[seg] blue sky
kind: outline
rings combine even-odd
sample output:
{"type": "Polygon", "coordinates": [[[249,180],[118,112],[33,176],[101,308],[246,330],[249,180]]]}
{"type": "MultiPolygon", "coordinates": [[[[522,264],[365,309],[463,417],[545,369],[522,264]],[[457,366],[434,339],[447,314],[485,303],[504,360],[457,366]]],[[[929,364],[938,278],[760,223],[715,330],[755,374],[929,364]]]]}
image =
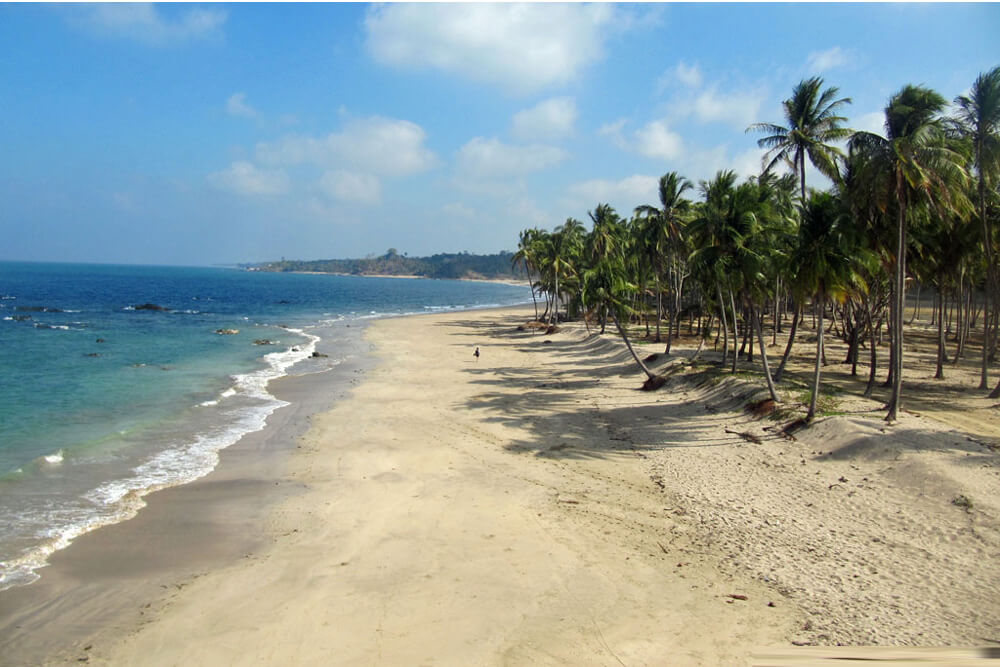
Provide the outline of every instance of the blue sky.
{"type": "Polygon", "coordinates": [[[851,127],[879,131],[884,102],[907,82],[930,86],[949,99],[966,91],[978,74],[1000,64],[1000,5],[996,4],[670,4],[395,5],[330,4],[0,5],[0,259],[200,265],[289,258],[361,257],[393,247],[412,255],[464,251],[485,253],[515,248],[518,231],[532,225],[549,229],[606,201],[626,216],[637,204],[654,203],[657,177],[673,169],[697,182],[727,167],[749,176],[761,167],[755,136],[743,132],[752,121],[782,121],[780,105],[800,79],[816,74],[854,100],[847,110],[851,127]]]}

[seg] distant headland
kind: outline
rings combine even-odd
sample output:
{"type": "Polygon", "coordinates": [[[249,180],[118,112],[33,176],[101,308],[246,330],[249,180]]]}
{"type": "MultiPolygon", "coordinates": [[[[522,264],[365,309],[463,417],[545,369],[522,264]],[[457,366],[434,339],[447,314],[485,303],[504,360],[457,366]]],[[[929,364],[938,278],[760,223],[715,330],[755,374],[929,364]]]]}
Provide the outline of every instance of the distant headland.
{"type": "Polygon", "coordinates": [[[427,257],[411,257],[404,253],[400,254],[395,248],[391,248],[381,256],[370,256],[358,259],[282,260],[262,263],[241,264],[240,268],[248,271],[325,273],[370,276],[417,277],[454,279],[512,280],[525,278],[523,266],[512,266],[513,253],[505,251],[486,255],[471,254],[466,252],[437,254],[427,257]]]}

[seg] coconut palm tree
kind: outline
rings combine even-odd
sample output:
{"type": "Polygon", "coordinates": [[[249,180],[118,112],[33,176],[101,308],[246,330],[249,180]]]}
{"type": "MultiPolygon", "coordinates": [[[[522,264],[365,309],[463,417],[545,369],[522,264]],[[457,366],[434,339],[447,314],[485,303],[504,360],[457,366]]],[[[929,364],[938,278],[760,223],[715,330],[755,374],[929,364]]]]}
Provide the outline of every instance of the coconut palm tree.
{"type": "Polygon", "coordinates": [[[523,264],[532,294],[536,322],[538,319],[538,306],[536,297],[535,286],[531,277],[531,269],[535,267],[537,263],[538,242],[541,232],[536,228],[532,228],[521,231],[519,237],[518,248],[511,258],[511,265],[514,266],[519,262],[523,264]]]}
{"type": "Polygon", "coordinates": [[[631,356],[648,378],[644,388],[655,389],[662,385],[664,380],[651,371],[637,354],[621,321],[630,315],[629,301],[636,290],[636,285],[628,280],[626,264],[629,246],[624,235],[624,229],[612,207],[601,204],[590,214],[595,224],[587,240],[580,282],[580,297],[583,307],[597,310],[610,315],[631,356]]]}
{"type": "Polygon", "coordinates": [[[546,237],[546,241],[542,249],[540,260],[544,269],[553,300],[553,306],[549,324],[557,323],[561,295],[566,289],[567,281],[576,275],[576,267],[581,244],[583,226],[579,221],[570,218],[546,237]]]}
{"type": "Polygon", "coordinates": [[[828,299],[842,300],[859,283],[854,260],[860,247],[848,214],[840,200],[832,194],[814,192],[805,203],[802,212],[797,245],[792,254],[792,265],[797,267],[797,283],[800,288],[811,293],[818,306],[818,316],[816,355],[811,398],[806,418],[807,422],[814,420],[820,386],[824,341],[824,311],[828,299]]]}
{"type": "MultiPolygon", "coordinates": [[[[737,179],[735,172],[731,170],[718,171],[712,181],[701,181],[699,187],[704,199],[696,208],[688,227],[695,249],[689,258],[698,271],[709,278],[715,287],[723,333],[723,351],[721,365],[726,366],[728,351],[728,337],[729,331],[726,312],[726,301],[723,294],[723,286],[729,292],[730,267],[728,263],[730,259],[729,249],[722,245],[729,236],[727,229],[729,219],[729,201],[737,179]]],[[[732,373],[736,368],[736,348],[739,335],[733,312],[734,356],[732,363],[732,373]]]]}
{"type": "MultiPolygon", "coordinates": [[[[692,260],[722,273],[728,283],[734,321],[736,316],[734,292],[748,313],[749,337],[756,336],[760,344],[761,361],[771,399],[778,401],[770,372],[759,317],[759,307],[767,293],[770,281],[768,275],[769,267],[775,263],[774,249],[769,242],[769,228],[778,217],[778,208],[774,202],[775,192],[767,180],[752,179],[734,188],[732,172],[720,172],[712,182],[701,184],[707,198],[698,215],[691,223],[692,232],[698,240],[697,248],[692,255],[692,260]]],[[[734,328],[734,358],[732,370],[735,371],[737,333],[734,328]]]]}
{"type": "MultiPolygon", "coordinates": [[[[659,179],[658,191],[660,206],[642,205],[635,208],[635,214],[645,216],[647,224],[645,238],[647,246],[658,261],[654,262],[654,279],[656,284],[657,308],[656,342],[660,342],[661,299],[660,278],[663,273],[663,260],[670,264],[673,271],[679,271],[680,252],[682,245],[682,233],[686,215],[690,212],[691,202],[683,197],[684,192],[693,188],[693,184],[675,172],[668,172],[659,179]]],[[[674,322],[678,314],[680,295],[677,290],[671,290],[673,298],[670,310],[670,320],[665,353],[669,354],[674,322]]]]}
{"type": "Polygon", "coordinates": [[[892,390],[886,421],[896,421],[901,403],[901,387],[903,364],[903,317],[907,243],[907,223],[915,208],[922,205],[931,206],[941,212],[960,209],[967,201],[963,193],[966,176],[963,156],[947,138],[942,113],[946,105],[944,98],[933,90],[919,86],[907,85],[891,97],[885,109],[885,137],[867,132],[857,132],[850,138],[850,146],[863,156],[862,167],[864,180],[870,184],[882,212],[892,211],[896,214],[895,273],[891,313],[891,360],[892,390]]]}
{"type": "Polygon", "coordinates": [[[758,140],[758,146],[767,150],[764,159],[764,172],[771,171],[779,161],[787,164],[797,171],[800,181],[800,192],[802,201],[806,201],[805,164],[806,158],[823,174],[835,181],[838,177],[836,161],[843,153],[830,143],[847,139],[852,131],[842,126],[847,119],[837,114],[841,106],[852,102],[848,97],[836,99],[840,88],[830,87],[823,90],[823,78],[813,77],[799,82],[793,90],[792,96],[783,102],[786,126],[775,123],[756,123],[749,126],[746,132],[761,132],[768,135],[758,140]]]}
{"type": "MultiPolygon", "coordinates": [[[[1000,306],[1000,286],[998,282],[996,253],[986,211],[987,193],[1000,171],[1000,66],[978,76],[969,94],[954,98],[958,109],[956,118],[960,131],[972,144],[975,171],[977,182],[977,211],[982,230],[983,248],[986,257],[988,294],[987,310],[992,307],[995,328],[996,311],[1000,306]]],[[[985,329],[980,385],[980,389],[988,389],[988,360],[996,339],[996,329],[991,334],[988,323],[985,329]]],[[[993,399],[1000,396],[1000,381],[990,395],[993,399]]],[[[984,320],[989,323],[991,318],[987,316],[984,320]]]]}

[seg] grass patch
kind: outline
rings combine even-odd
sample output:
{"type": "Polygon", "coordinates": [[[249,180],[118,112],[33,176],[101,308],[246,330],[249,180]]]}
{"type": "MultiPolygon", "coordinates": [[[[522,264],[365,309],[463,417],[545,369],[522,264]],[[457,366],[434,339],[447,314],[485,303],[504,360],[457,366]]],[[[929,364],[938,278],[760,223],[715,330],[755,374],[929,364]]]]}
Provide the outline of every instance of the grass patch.
{"type": "MultiPolygon", "coordinates": [[[[817,415],[828,416],[832,416],[845,413],[838,411],[839,405],[839,401],[834,394],[839,392],[821,390],[817,398],[816,411],[817,415]]],[[[809,388],[797,394],[797,400],[803,405],[808,406],[810,402],[812,393],[809,388]]]]}

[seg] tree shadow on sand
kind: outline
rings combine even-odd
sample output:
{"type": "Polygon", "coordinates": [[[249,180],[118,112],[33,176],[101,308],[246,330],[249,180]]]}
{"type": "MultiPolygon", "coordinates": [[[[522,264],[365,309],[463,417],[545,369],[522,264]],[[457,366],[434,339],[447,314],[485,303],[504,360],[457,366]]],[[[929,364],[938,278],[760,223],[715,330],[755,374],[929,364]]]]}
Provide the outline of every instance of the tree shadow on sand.
{"type": "MultiPolygon", "coordinates": [[[[593,333],[586,335],[567,333],[549,336],[515,329],[523,318],[512,316],[489,321],[452,322],[441,326],[458,327],[457,336],[477,336],[491,347],[504,346],[535,358],[521,366],[478,365],[466,369],[483,390],[466,401],[465,409],[483,412],[483,422],[504,424],[529,433],[504,446],[511,453],[532,453],[542,457],[568,459],[642,457],[646,452],[672,448],[753,446],[747,430],[761,431],[761,423],[769,426],[762,439],[781,438],[779,422],[762,421],[743,410],[761,391],[760,387],[728,375],[707,380],[681,373],[668,377],[666,385],[653,394],[638,391],[645,377],[619,342],[593,333]],[[598,397],[588,390],[607,387],[598,397]]],[[[823,455],[841,460],[867,460],[898,457],[902,451],[948,450],[960,455],[963,464],[977,465],[997,456],[983,445],[959,432],[894,426],[891,439],[867,434],[823,455]]],[[[657,359],[668,376],[677,355],[657,359]]],[[[858,419],[877,424],[876,418],[847,415],[839,419],[858,419]]],[[[800,440],[809,440],[809,426],[796,434],[800,440]]]]}

